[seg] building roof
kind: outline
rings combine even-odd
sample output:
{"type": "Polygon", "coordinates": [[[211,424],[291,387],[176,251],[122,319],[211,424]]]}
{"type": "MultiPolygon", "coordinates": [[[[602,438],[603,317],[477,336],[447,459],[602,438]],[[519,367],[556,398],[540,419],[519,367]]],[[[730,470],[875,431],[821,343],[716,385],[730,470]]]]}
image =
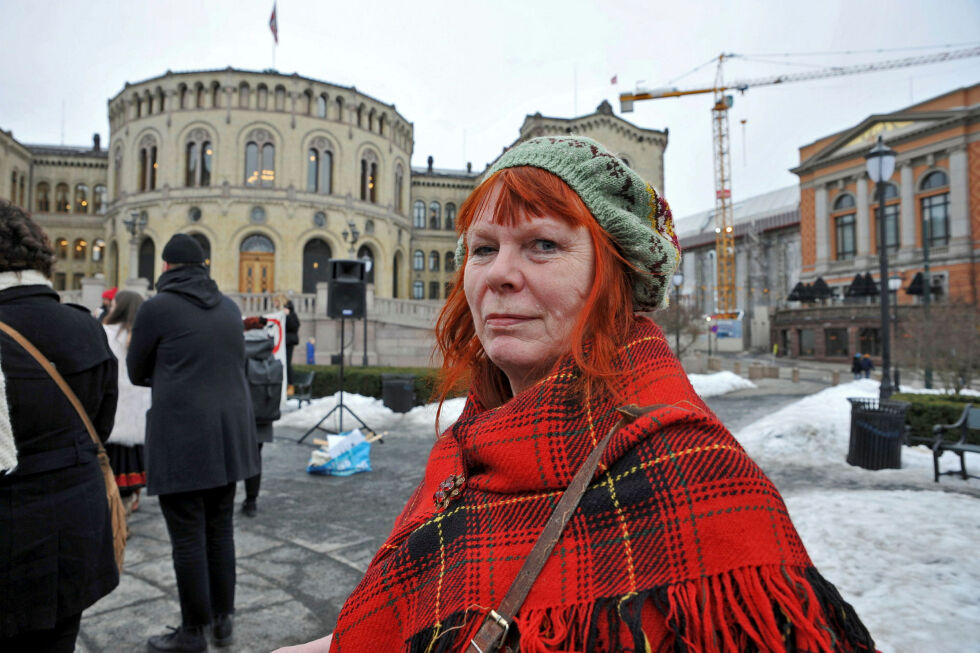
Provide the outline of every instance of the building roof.
{"type": "Polygon", "coordinates": [[[450,177],[473,178],[478,177],[483,171],[470,171],[458,169],[441,168],[433,167],[431,170],[424,166],[420,167],[412,166],[411,171],[413,175],[424,176],[437,176],[450,177]]]}
{"type": "Polygon", "coordinates": [[[48,145],[46,144],[31,144],[25,143],[24,145],[34,156],[80,156],[85,157],[107,159],[108,155],[107,150],[103,149],[96,150],[91,146],[48,145]]]}
{"type": "MultiPolygon", "coordinates": [[[[791,185],[762,194],[735,202],[733,206],[733,218],[737,237],[741,231],[738,226],[768,221],[760,225],[763,230],[781,227],[799,221],[800,190],[798,185],[791,185]]],[[[675,219],[675,230],[682,245],[693,246],[683,241],[691,239],[701,240],[700,236],[707,236],[710,241],[714,240],[715,219],[715,210],[711,209],[675,219]]]]}

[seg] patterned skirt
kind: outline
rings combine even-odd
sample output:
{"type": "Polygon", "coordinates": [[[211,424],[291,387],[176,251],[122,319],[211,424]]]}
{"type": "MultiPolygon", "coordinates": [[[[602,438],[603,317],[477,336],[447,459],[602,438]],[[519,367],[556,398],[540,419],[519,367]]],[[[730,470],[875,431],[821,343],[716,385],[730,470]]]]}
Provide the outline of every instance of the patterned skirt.
{"type": "Polygon", "coordinates": [[[144,445],[127,446],[118,444],[108,443],[105,447],[121,495],[125,496],[146,485],[146,476],[144,458],[144,445]]]}

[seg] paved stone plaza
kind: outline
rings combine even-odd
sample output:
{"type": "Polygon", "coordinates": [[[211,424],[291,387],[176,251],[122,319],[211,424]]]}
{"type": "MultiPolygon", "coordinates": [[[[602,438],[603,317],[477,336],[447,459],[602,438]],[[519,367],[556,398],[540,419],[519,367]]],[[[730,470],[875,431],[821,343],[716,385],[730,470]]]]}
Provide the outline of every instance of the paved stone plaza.
{"type": "MultiPolygon", "coordinates": [[[[238,578],[235,644],[225,649],[231,653],[266,652],[281,646],[308,641],[331,631],[344,601],[362,575],[375,552],[389,532],[394,519],[420,477],[435,434],[430,428],[406,427],[409,422],[399,415],[391,415],[382,423],[369,423],[377,431],[390,431],[383,444],[375,444],[372,451],[373,472],[342,478],[313,476],[304,472],[313,441],[296,444],[303,431],[277,427],[276,440],[263,449],[263,481],[257,518],[249,519],[239,513],[244,490],[240,483],[236,503],[236,539],[238,578]]],[[[84,613],[77,651],[86,653],[144,651],[147,638],[181,622],[167,533],[156,497],[145,497],[132,521],[124,576],[118,589],[84,613]]],[[[800,384],[787,381],[788,370],[782,370],[783,379],[760,379],[757,387],[706,400],[726,424],[736,430],[784,405],[828,386],[829,368],[813,367],[802,370],[800,384]]],[[[783,492],[803,486],[828,487],[830,480],[789,468],[767,471],[783,492]]],[[[932,484],[931,478],[922,477],[923,488],[932,484]]]]}

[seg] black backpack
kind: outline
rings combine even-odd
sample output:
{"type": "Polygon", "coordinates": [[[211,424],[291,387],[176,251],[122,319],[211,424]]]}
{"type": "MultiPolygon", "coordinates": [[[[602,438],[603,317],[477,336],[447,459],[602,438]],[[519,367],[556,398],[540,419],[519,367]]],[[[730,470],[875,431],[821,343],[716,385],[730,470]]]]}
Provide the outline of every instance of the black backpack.
{"type": "Polygon", "coordinates": [[[273,356],[274,342],[272,336],[260,338],[246,334],[245,346],[246,358],[246,376],[250,389],[256,422],[260,424],[269,424],[280,418],[280,406],[283,378],[283,363],[273,356]]]}

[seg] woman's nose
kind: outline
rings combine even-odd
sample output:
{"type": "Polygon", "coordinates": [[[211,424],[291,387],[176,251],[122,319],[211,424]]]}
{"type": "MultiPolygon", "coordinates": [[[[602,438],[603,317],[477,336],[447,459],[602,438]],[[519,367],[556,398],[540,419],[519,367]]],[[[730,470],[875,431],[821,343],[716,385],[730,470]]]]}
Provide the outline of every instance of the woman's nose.
{"type": "Polygon", "coordinates": [[[511,291],[518,290],[522,287],[524,282],[520,253],[517,248],[503,245],[498,250],[487,272],[486,280],[489,287],[498,291],[511,291]]]}

